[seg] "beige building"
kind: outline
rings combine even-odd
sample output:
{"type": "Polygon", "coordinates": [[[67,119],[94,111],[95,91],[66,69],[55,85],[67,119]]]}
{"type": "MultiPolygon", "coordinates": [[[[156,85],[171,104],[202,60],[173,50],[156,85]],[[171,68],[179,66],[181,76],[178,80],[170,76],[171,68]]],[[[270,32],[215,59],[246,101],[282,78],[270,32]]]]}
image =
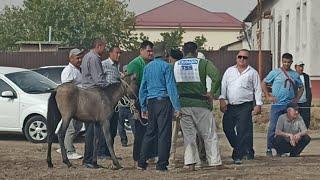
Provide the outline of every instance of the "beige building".
{"type": "Polygon", "coordinates": [[[207,49],[217,50],[224,45],[237,41],[242,27],[242,22],[227,13],[219,12],[211,12],[183,0],[175,0],[161,6],[136,16],[136,29],[135,33],[140,34],[141,32],[148,37],[152,41],[158,41],[163,39],[160,33],[173,31],[180,27],[186,31],[183,35],[183,42],[189,41],[193,41],[195,37],[203,35],[207,40],[205,47],[207,49]]]}

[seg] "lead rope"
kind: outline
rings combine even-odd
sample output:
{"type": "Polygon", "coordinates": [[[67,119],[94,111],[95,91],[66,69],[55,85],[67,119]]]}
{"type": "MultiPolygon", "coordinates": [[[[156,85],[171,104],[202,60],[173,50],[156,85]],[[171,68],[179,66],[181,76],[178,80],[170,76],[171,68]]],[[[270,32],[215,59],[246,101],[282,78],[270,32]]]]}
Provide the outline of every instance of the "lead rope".
{"type": "Polygon", "coordinates": [[[119,112],[119,107],[129,107],[130,111],[133,115],[133,118],[136,120],[140,120],[138,121],[142,124],[140,125],[147,126],[149,122],[143,123],[141,119],[138,111],[135,106],[135,100],[133,99],[128,98],[130,97],[124,96],[123,98],[122,96],[122,101],[120,100],[119,99],[118,103],[115,108],[114,107],[115,112],[119,112]]]}

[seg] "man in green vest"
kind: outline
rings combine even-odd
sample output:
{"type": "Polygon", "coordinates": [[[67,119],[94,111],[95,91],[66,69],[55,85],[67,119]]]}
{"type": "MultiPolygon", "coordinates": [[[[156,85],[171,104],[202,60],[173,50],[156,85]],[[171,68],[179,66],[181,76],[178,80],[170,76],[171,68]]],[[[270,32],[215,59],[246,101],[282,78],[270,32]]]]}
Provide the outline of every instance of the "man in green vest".
{"type": "Polygon", "coordinates": [[[196,134],[202,137],[204,141],[207,161],[209,166],[220,166],[222,163],[219,150],[218,137],[216,133],[216,128],[215,121],[212,110],[213,106],[213,97],[217,97],[219,95],[220,81],[220,76],[218,71],[211,61],[197,58],[197,45],[193,42],[188,42],[184,44],[183,49],[184,58],[176,62],[174,66],[174,73],[180,97],[181,110],[182,114],[181,121],[181,127],[183,132],[185,149],[184,160],[184,164],[191,170],[195,170],[195,165],[200,162],[196,140],[196,134]],[[207,92],[206,83],[206,77],[209,76],[212,81],[211,90],[207,92]]]}

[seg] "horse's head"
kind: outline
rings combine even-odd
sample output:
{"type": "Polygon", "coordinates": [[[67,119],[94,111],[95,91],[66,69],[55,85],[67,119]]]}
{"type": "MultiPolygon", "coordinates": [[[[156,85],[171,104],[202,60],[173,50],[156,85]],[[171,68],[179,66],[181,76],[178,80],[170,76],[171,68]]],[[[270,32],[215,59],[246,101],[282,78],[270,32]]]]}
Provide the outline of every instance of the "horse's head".
{"type": "Polygon", "coordinates": [[[127,96],[131,97],[138,98],[138,94],[137,93],[139,89],[137,88],[139,88],[136,81],[137,81],[136,74],[132,74],[130,75],[126,75],[123,77],[121,79],[122,86],[124,87],[125,93],[127,96]]]}

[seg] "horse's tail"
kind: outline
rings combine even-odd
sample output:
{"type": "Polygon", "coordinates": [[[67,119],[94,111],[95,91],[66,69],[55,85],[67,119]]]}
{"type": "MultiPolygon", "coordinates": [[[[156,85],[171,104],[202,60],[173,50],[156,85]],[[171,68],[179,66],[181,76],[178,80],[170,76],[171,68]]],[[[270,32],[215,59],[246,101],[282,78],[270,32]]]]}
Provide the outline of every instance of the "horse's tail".
{"type": "Polygon", "coordinates": [[[52,161],[51,158],[51,145],[52,145],[55,134],[55,130],[61,118],[61,114],[57,106],[57,103],[55,98],[57,93],[56,91],[52,91],[50,96],[48,100],[47,119],[47,138],[48,148],[47,159],[48,167],[53,167],[52,161]]]}

